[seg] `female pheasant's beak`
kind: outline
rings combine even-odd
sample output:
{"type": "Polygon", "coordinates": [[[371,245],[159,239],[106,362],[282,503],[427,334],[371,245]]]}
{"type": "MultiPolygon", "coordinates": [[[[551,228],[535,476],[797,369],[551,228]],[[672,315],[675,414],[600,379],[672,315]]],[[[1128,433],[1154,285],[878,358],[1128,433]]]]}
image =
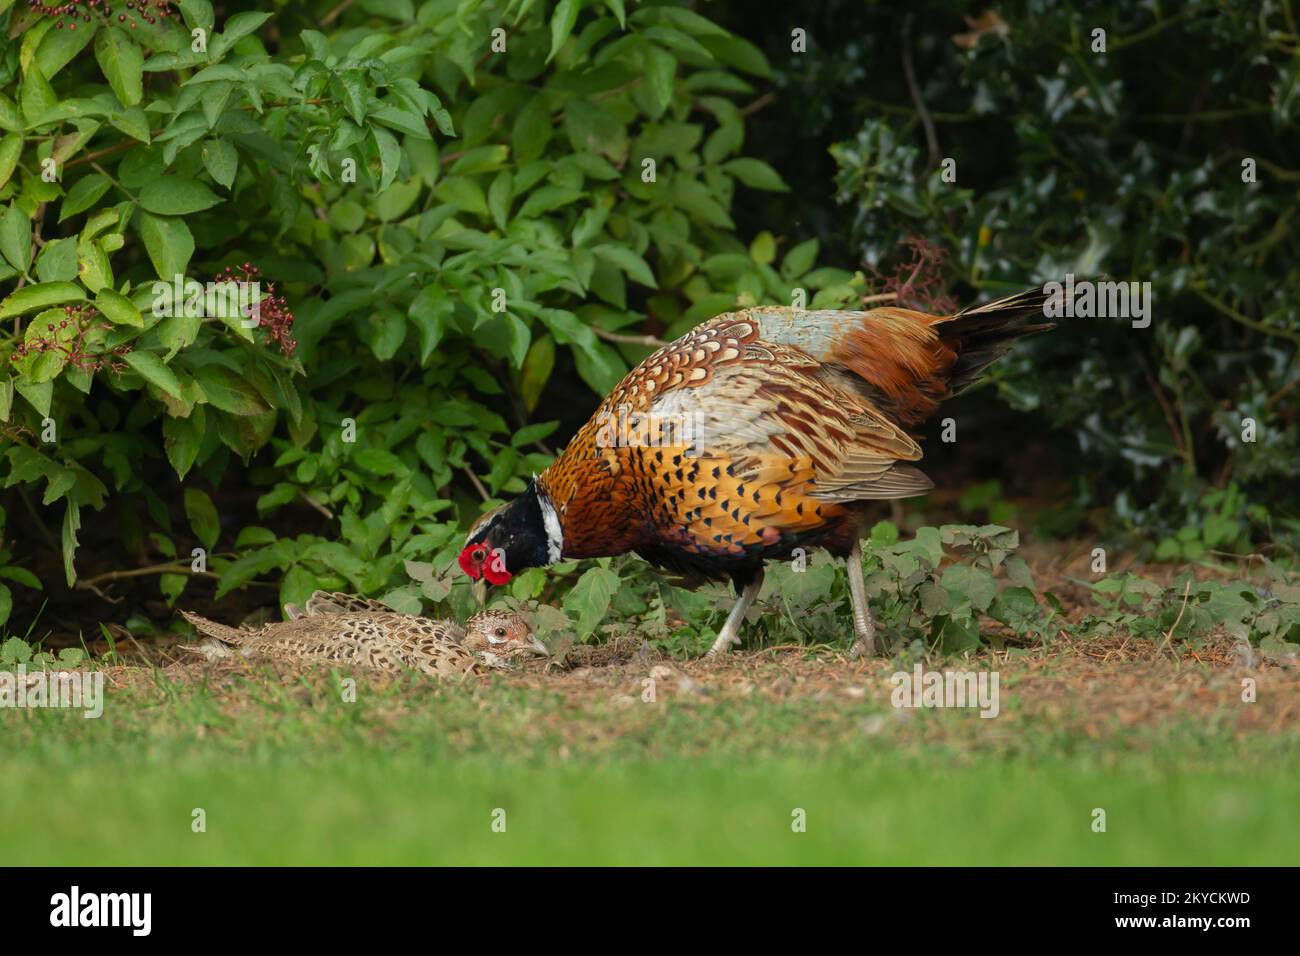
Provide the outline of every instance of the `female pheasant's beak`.
{"type": "Polygon", "coordinates": [[[531,632],[528,636],[529,640],[529,648],[536,656],[550,656],[550,652],[544,643],[533,634],[531,632]]]}

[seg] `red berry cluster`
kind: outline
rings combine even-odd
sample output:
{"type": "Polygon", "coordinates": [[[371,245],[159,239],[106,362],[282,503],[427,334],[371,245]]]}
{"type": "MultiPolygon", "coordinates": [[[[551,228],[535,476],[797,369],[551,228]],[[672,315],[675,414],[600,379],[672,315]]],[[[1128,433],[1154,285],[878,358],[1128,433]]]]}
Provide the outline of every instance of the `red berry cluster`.
{"type": "Polygon", "coordinates": [[[898,263],[891,275],[872,268],[865,295],[869,296],[893,292],[897,297],[893,304],[901,307],[917,309],[935,314],[950,314],[956,311],[957,303],[943,291],[943,267],[945,253],[942,247],[922,237],[913,235],[904,240],[903,244],[911,255],[898,263]]]}
{"type": "MultiPolygon", "coordinates": [[[[264,329],[271,340],[275,342],[285,356],[291,356],[296,349],[297,343],[291,336],[294,317],[284,297],[275,295],[275,284],[266,284],[265,293],[259,303],[259,328],[264,329]]],[[[241,284],[259,281],[260,269],[248,261],[238,266],[229,266],[213,278],[216,283],[232,282],[241,284]]]]}
{"type": "Polygon", "coordinates": [[[110,331],[112,327],[106,323],[93,324],[92,320],[98,315],[98,310],[89,305],[63,307],[64,317],[56,324],[48,321],[43,335],[38,335],[18,344],[10,357],[11,362],[17,363],[29,355],[55,351],[64,352],[67,356],[67,363],[84,371],[94,372],[105,368],[118,373],[127,367],[117,359],[131,350],[129,345],[118,346],[106,353],[92,355],[85,350],[85,336],[95,327],[103,331],[110,331]],[[70,326],[74,328],[75,336],[67,341],[60,341],[60,335],[70,326]]]}
{"type": "MultiPolygon", "coordinates": [[[[42,16],[59,18],[55,29],[62,29],[66,23],[69,30],[76,30],[78,20],[89,24],[93,13],[107,20],[112,19],[113,13],[109,0],[71,0],[49,7],[41,0],[28,0],[29,9],[42,16]]],[[[116,16],[117,21],[133,29],[137,27],[137,15],[150,25],[156,24],[160,18],[168,18],[178,16],[167,0],[127,0],[121,13],[116,16]]]]}

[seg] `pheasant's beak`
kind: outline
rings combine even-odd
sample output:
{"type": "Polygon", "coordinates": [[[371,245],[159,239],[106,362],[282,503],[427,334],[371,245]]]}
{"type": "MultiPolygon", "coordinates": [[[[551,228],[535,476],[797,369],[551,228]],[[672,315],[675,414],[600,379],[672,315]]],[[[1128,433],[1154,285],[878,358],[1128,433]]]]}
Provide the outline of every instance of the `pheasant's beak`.
{"type": "Polygon", "coordinates": [[[550,656],[550,652],[544,643],[533,634],[529,634],[529,649],[538,656],[550,656]]]}
{"type": "Polygon", "coordinates": [[[472,585],[472,593],[477,605],[480,609],[484,608],[486,604],[487,588],[487,582],[481,577],[473,580],[472,585]]]}

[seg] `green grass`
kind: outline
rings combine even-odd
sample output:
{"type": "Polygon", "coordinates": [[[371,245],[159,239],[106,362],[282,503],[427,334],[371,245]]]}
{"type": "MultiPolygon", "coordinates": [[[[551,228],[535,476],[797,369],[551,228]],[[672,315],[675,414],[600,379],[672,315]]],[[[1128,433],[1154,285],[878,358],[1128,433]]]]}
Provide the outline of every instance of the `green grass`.
{"type": "Polygon", "coordinates": [[[1004,864],[1161,865],[1294,864],[1300,857],[1300,754],[1288,739],[1235,740],[1204,721],[1095,740],[1044,724],[991,730],[970,715],[925,714],[953,732],[935,742],[886,729],[863,732],[863,702],[760,699],[618,707],[591,700],[583,713],[548,691],[492,685],[473,693],[418,685],[363,693],[359,704],[338,705],[327,681],[313,685],[243,684],[218,696],[199,686],[114,699],[100,721],[58,711],[0,711],[0,811],[11,826],[0,846],[0,864],[1004,864]],[[1099,806],[1107,813],[1107,833],[1092,833],[1092,811],[1099,806]],[[807,833],[791,832],[792,809],[807,811],[807,833]],[[206,810],[206,833],[190,832],[193,808],[206,810]],[[492,832],[493,809],[506,809],[506,833],[492,832]]]}
{"type": "Polygon", "coordinates": [[[3,865],[62,864],[1008,864],[1161,865],[1295,864],[1300,843],[1293,807],[1300,792],[1294,773],[1259,777],[1219,772],[1083,772],[1063,762],[944,768],[914,760],[847,767],[781,761],[746,767],[680,760],[544,769],[467,759],[426,764],[416,757],[350,753],[303,768],[251,764],[221,767],[199,760],[126,773],[106,761],[50,772],[25,761],[6,774],[4,804],[25,804],[34,823],[0,852],[3,865]],[[1108,833],[1091,832],[1091,811],[1096,805],[1108,810],[1108,833]],[[193,807],[205,808],[208,832],[190,832],[193,807]],[[807,833],[791,832],[791,810],[807,810],[807,833]],[[492,811],[506,809],[506,833],[491,832],[492,811]]]}

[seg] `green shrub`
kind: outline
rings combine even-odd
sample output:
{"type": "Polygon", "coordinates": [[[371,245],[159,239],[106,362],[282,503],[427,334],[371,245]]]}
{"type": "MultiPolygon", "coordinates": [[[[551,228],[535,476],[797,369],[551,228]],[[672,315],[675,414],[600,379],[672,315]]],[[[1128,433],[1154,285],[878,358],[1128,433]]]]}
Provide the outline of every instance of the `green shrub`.
{"type": "Polygon", "coordinates": [[[477,513],[483,497],[510,496],[550,461],[553,421],[533,421],[554,369],[569,362],[597,399],[650,349],[634,341],[652,332],[668,336],[735,304],[791,301],[797,287],[819,304],[837,305],[854,295],[843,270],[816,269],[817,245],[767,233],[739,237],[729,211],[738,196],[786,188],[772,167],[745,155],[745,106],[770,69],[755,47],[679,5],[471,0],[355,4],[298,3],[275,13],[221,11],[196,0],[134,28],[94,13],[74,31],[23,5],[0,0],[0,113],[0,415],[4,436],[0,473],[10,503],[24,497],[60,541],[67,584],[76,581],[86,538],[109,566],[154,566],[170,602],[206,567],[223,594],[256,578],[279,583],[281,601],[298,601],[317,586],[382,595],[410,585],[405,561],[449,562],[464,519],[477,513]],[[182,275],[201,281],[233,276],[261,281],[261,325],[249,329],[241,312],[155,315],[156,283],[182,275]],[[111,516],[106,528],[87,521],[91,511],[111,516]]]}

